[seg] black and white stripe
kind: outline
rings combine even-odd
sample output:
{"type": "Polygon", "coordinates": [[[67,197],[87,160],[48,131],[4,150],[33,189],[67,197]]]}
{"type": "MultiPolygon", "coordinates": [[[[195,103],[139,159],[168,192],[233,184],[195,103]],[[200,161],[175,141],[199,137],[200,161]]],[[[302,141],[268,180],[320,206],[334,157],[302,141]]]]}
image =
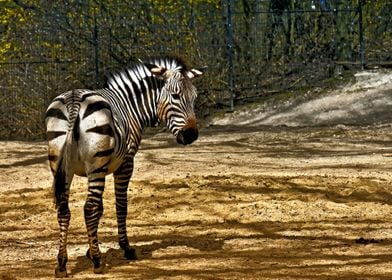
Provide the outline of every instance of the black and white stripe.
{"type": "Polygon", "coordinates": [[[55,203],[58,211],[58,220],[60,231],[60,243],[56,273],[57,278],[66,276],[67,250],[67,235],[71,213],[68,204],[70,186],[74,175],[88,176],[88,194],[84,209],[85,219],[89,241],[89,250],[86,255],[93,261],[94,272],[101,273],[103,268],[98,243],[97,233],[99,220],[103,212],[102,196],[104,191],[106,174],[114,173],[119,243],[128,259],[135,258],[135,254],[128,241],[126,227],[128,185],[133,171],[133,159],[141,140],[143,127],[152,126],[161,121],[166,123],[169,129],[177,138],[177,143],[189,144],[197,139],[198,131],[193,107],[196,97],[196,90],[191,82],[191,78],[201,75],[202,71],[195,69],[188,69],[182,61],[176,58],[165,57],[154,59],[146,63],[141,62],[130,68],[112,74],[109,79],[105,88],[97,90],[74,90],[63,93],[53,100],[46,113],[46,120],[50,167],[54,176],[53,186],[55,203]]]}

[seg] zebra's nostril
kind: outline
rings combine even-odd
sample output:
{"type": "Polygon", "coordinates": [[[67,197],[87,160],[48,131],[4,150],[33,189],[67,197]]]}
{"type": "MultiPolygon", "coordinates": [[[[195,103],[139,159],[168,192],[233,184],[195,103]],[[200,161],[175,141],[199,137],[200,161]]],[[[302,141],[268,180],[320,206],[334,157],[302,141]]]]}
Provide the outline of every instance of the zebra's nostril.
{"type": "Polygon", "coordinates": [[[177,135],[177,143],[185,145],[190,144],[195,141],[198,137],[198,130],[193,128],[186,128],[188,129],[181,130],[177,135]]]}

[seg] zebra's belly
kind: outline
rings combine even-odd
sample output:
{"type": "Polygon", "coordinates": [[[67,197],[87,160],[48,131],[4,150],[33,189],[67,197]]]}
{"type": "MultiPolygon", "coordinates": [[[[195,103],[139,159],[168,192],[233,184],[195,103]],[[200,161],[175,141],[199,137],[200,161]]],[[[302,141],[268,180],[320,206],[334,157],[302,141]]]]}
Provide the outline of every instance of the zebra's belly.
{"type": "Polygon", "coordinates": [[[111,157],[107,162],[97,161],[94,165],[94,162],[91,163],[87,165],[85,164],[87,163],[80,160],[75,160],[73,163],[73,169],[75,174],[79,176],[87,177],[87,174],[94,172],[94,170],[101,169],[101,171],[103,166],[107,168],[104,168],[106,175],[108,175],[114,173],[120,166],[122,162],[123,161],[117,158],[113,157],[111,157]]]}

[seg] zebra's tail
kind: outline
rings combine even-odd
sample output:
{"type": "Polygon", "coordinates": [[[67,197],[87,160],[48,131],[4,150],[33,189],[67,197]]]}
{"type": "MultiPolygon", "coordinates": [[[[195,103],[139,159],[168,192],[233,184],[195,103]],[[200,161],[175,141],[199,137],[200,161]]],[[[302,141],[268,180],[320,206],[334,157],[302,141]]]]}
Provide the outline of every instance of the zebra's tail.
{"type": "Polygon", "coordinates": [[[67,173],[65,159],[64,161],[64,156],[66,149],[67,143],[65,143],[63,148],[61,151],[58,166],[54,176],[52,188],[53,188],[53,195],[55,207],[58,209],[60,205],[61,198],[65,193],[68,186],[67,185],[67,181],[66,177],[67,173]]]}
{"type": "Polygon", "coordinates": [[[72,161],[72,156],[75,150],[76,141],[78,137],[79,133],[79,123],[80,119],[78,114],[79,108],[77,108],[76,118],[71,119],[70,122],[72,124],[66,135],[66,139],[60,153],[58,160],[58,166],[56,171],[54,175],[53,186],[54,205],[58,209],[62,201],[67,201],[68,198],[63,196],[68,196],[71,183],[74,175],[74,171],[72,161]]]}

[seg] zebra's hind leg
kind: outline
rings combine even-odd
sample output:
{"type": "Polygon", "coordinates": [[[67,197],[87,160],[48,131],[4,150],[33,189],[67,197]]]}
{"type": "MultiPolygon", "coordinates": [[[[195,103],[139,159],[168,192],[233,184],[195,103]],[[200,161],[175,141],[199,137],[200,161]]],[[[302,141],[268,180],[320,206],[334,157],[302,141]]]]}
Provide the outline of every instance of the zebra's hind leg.
{"type": "Polygon", "coordinates": [[[103,273],[104,266],[102,263],[101,253],[99,248],[98,235],[98,229],[99,221],[103,213],[103,206],[102,197],[104,189],[105,179],[105,175],[100,175],[94,174],[94,176],[89,176],[89,185],[87,199],[84,208],[85,221],[88,235],[89,243],[89,249],[86,254],[88,258],[90,258],[93,263],[94,273],[98,274],[103,273]]]}
{"type": "Polygon", "coordinates": [[[129,260],[133,260],[137,259],[135,249],[130,246],[128,240],[126,227],[127,209],[128,203],[127,199],[128,187],[130,179],[132,174],[133,168],[133,159],[127,159],[122,165],[114,174],[115,187],[116,205],[116,209],[118,229],[118,238],[120,247],[124,250],[124,257],[129,260]]]}
{"type": "Polygon", "coordinates": [[[57,212],[57,216],[60,230],[60,243],[58,257],[57,256],[58,262],[57,266],[55,270],[55,278],[61,278],[68,276],[66,268],[66,264],[68,259],[67,250],[67,237],[70,220],[71,214],[69,209],[68,202],[69,193],[67,190],[60,199],[58,208],[57,212]]]}

